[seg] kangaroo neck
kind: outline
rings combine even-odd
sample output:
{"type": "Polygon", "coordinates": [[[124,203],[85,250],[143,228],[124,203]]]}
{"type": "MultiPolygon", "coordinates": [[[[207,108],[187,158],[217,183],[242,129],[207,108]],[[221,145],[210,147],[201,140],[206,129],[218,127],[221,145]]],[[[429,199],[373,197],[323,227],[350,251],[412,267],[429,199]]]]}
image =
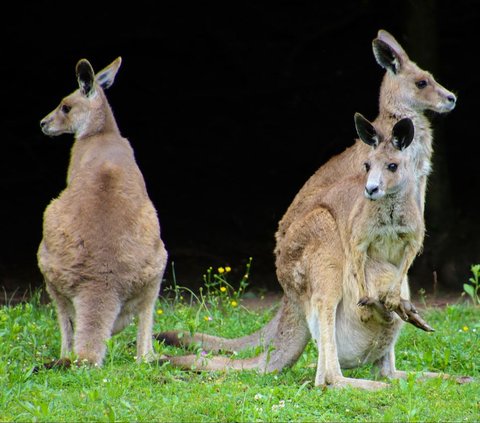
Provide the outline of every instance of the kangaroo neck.
{"type": "Polygon", "coordinates": [[[433,140],[431,127],[429,119],[425,115],[425,111],[413,106],[414,102],[402,96],[402,90],[394,78],[387,73],[384,79],[380,90],[379,107],[379,115],[374,121],[390,129],[400,120],[404,118],[410,118],[415,128],[414,140],[408,150],[407,153],[414,162],[419,177],[428,176],[431,170],[431,159],[433,152],[432,144],[433,140]]]}
{"type": "Polygon", "coordinates": [[[106,106],[105,112],[100,116],[95,117],[95,125],[89,125],[84,134],[76,137],[70,153],[70,162],[67,174],[67,183],[70,183],[76,174],[84,165],[92,160],[101,160],[102,155],[101,152],[108,148],[119,143],[123,144],[121,135],[110,107],[106,106]]]}

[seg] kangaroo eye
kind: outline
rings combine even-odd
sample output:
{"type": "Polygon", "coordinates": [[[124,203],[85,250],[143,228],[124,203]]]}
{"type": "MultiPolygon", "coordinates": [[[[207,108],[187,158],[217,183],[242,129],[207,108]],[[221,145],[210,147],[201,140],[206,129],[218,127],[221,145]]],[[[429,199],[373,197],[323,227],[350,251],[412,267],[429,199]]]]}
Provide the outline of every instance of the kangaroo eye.
{"type": "Polygon", "coordinates": [[[415,83],[417,87],[417,88],[421,89],[425,88],[428,84],[429,83],[425,80],[420,80],[415,83]]]}
{"type": "Polygon", "coordinates": [[[394,172],[397,170],[398,166],[396,163],[389,163],[387,167],[389,171],[394,172]]]}
{"type": "Polygon", "coordinates": [[[63,106],[62,104],[61,110],[64,114],[68,114],[71,109],[71,107],[65,104],[63,106]]]}
{"type": "Polygon", "coordinates": [[[364,165],[365,170],[367,173],[370,169],[370,164],[367,162],[365,162],[364,165]]]}

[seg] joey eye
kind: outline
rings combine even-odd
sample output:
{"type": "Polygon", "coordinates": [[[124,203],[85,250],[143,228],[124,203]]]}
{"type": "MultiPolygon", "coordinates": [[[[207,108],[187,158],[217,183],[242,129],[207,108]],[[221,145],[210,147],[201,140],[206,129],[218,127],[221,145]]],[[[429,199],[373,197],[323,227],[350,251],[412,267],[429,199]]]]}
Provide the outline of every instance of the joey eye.
{"type": "Polygon", "coordinates": [[[389,171],[394,172],[397,170],[398,166],[396,163],[389,163],[387,167],[389,171]]]}
{"type": "Polygon", "coordinates": [[[367,162],[365,162],[364,165],[365,170],[367,173],[370,169],[370,164],[367,162]]]}
{"type": "Polygon", "coordinates": [[[429,83],[425,80],[420,80],[415,83],[415,84],[417,87],[417,88],[421,89],[425,88],[428,84],[429,83]]]}
{"type": "Polygon", "coordinates": [[[68,114],[71,109],[71,107],[65,104],[63,106],[62,104],[61,110],[64,114],[68,114]]]}

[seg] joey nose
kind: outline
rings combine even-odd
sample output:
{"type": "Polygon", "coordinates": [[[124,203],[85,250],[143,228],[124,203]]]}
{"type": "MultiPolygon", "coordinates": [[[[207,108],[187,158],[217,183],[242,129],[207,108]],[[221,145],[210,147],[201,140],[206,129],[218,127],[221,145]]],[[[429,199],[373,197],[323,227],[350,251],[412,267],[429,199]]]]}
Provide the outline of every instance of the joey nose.
{"type": "Polygon", "coordinates": [[[366,193],[369,197],[372,196],[379,191],[379,189],[378,185],[366,185],[365,190],[366,193]]]}

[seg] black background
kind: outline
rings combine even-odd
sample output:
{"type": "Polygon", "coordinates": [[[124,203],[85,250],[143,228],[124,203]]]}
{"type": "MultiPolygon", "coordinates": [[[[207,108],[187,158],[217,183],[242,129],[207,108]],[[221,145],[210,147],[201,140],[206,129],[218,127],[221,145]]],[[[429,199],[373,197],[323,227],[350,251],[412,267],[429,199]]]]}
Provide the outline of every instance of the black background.
{"type": "Polygon", "coordinates": [[[197,288],[207,267],[231,265],[235,277],[243,272],[248,257],[252,257],[251,286],[279,290],[275,277],[273,251],[276,226],[295,194],[312,173],[329,158],[354,142],[353,114],[357,111],[374,120],[378,110],[378,93],[383,71],[374,60],[370,44],[381,27],[391,32],[419,66],[431,71],[439,82],[458,95],[458,107],[447,116],[431,116],[435,137],[434,171],[429,184],[426,215],[427,235],[423,254],[417,259],[410,274],[413,287],[431,289],[435,271],[440,286],[459,290],[470,274],[470,265],[480,261],[478,205],[478,81],[479,4],[475,1],[319,1],[237,2],[164,2],[90,3],[38,1],[34,3],[18,2],[1,14],[2,153],[0,159],[1,224],[0,283],[7,292],[43,284],[36,262],[36,250],[41,238],[42,213],[47,204],[64,188],[72,137],[67,135],[50,139],[41,133],[38,122],[76,87],[74,68],[78,58],[88,58],[97,72],[120,55],[124,60],[115,82],[107,94],[122,134],[130,140],[161,221],[162,235],[171,256],[166,279],[172,281],[174,263],[177,283],[197,288]]]}

